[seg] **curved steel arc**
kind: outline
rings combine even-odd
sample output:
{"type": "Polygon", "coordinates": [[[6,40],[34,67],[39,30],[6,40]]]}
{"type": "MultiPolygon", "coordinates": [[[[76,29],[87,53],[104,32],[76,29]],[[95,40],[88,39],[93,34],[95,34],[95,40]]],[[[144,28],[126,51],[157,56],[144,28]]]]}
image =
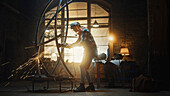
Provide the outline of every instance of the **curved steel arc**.
{"type": "MultiPolygon", "coordinates": [[[[66,13],[67,11],[66,15],[67,13],[66,26],[66,33],[64,43],[66,43],[68,31],[69,19],[68,20],[69,16],[68,4],[65,4],[67,5],[66,8],[66,13]]],[[[58,64],[59,64],[60,60],[60,58],[58,58],[59,60],[58,59],[51,73],[52,75],[54,73],[56,69],[58,64]]],[[[61,53],[63,53],[64,49],[63,48],[61,53]]],[[[67,2],[68,3],[68,0],[64,0],[67,2]]]]}
{"type": "MultiPolygon", "coordinates": [[[[62,57],[59,47],[57,32],[57,23],[56,25],[58,13],[66,7],[67,12],[67,22],[66,27],[67,25],[66,29],[66,33],[64,43],[66,42],[68,30],[69,19],[68,18],[69,18],[68,9],[68,4],[69,4],[73,1],[71,0],[70,1],[66,0],[69,2],[67,2],[59,9],[60,4],[61,6],[61,1],[63,0],[60,0],[58,5],[57,8],[55,15],[51,18],[47,25],[45,29],[47,29],[49,25],[55,17],[55,38],[52,39],[52,40],[45,42],[47,43],[53,40],[57,41],[56,42],[56,46],[60,57],[60,59],[62,63],[60,63],[64,66],[63,67],[67,74],[71,76],[72,77],[74,77],[67,67],[62,57]]],[[[38,23],[36,29],[35,38],[36,36],[35,40],[36,50],[38,54],[39,57],[40,53],[40,47],[38,46],[43,45],[43,43],[39,45],[38,43],[37,45],[37,38],[38,40],[37,36],[39,29],[41,20],[50,4],[51,4],[53,0],[49,0],[49,1],[45,7],[42,13],[41,12],[40,20],[39,18],[38,23]]],[[[42,38],[44,37],[45,30],[44,30],[40,38],[39,42],[42,42],[42,38]]],[[[39,69],[40,64],[38,64],[38,70],[37,70],[39,74],[40,76],[41,74],[40,67],[39,69]]],[[[50,75],[51,75],[46,68],[44,68],[46,72],[50,75]]],[[[45,67],[44,64],[43,65],[42,63],[43,67],[45,67]]]]}
{"type": "MultiPolygon", "coordinates": [[[[65,37],[66,35],[64,42],[65,43],[66,43],[68,32],[69,19],[69,12],[68,5],[67,3],[66,10],[67,14],[66,25],[66,33],[65,37]]],[[[68,0],[65,1],[68,2],[68,0]]]]}
{"type": "Polygon", "coordinates": [[[44,64],[41,58],[40,61],[42,64],[42,66],[47,74],[52,77],[52,76],[47,69],[44,64]]]}
{"type": "Polygon", "coordinates": [[[49,0],[47,4],[42,12],[38,21],[37,28],[36,26],[35,39],[36,51],[38,51],[37,42],[37,34],[39,30],[40,24],[40,22],[45,13],[47,9],[53,1],[54,0],[49,0]]]}
{"type": "MultiPolygon", "coordinates": [[[[42,12],[38,21],[37,28],[36,26],[35,39],[35,43],[36,47],[35,45],[36,49],[36,52],[38,52],[37,54],[39,57],[39,53],[38,50],[39,52],[39,47],[37,45],[37,34],[39,30],[40,24],[42,22],[40,22],[45,13],[47,9],[53,1],[54,0],[49,0],[47,4],[42,12]]],[[[41,73],[40,68],[39,69],[40,64],[38,62],[37,66],[38,64],[38,74],[40,77],[41,73]]]]}
{"type": "MultiPolygon", "coordinates": [[[[53,20],[54,20],[56,16],[56,12],[47,24],[42,33],[40,38],[39,43],[41,42],[43,37],[44,37],[45,30],[46,30],[52,21],[53,20]]],[[[58,13],[66,7],[72,2],[72,0],[69,1],[62,6],[58,11],[58,13]]],[[[68,8],[66,8],[66,9],[67,9],[68,8]]]]}
{"type": "MultiPolygon", "coordinates": [[[[62,64],[64,69],[66,72],[66,73],[72,77],[74,77],[70,71],[67,67],[62,57],[59,47],[58,39],[56,38],[56,45],[58,52],[58,53],[60,57],[60,59],[62,63],[60,64],[62,64]]],[[[59,6],[62,0],[60,0],[59,3],[59,5],[57,7],[55,21],[55,37],[58,37],[57,36],[57,18],[59,6]]]]}
{"type": "Polygon", "coordinates": [[[55,64],[53,70],[52,68],[51,74],[53,74],[58,66],[60,61],[60,59],[61,58],[57,57],[58,58],[55,64]]]}
{"type": "MultiPolygon", "coordinates": [[[[44,37],[44,32],[46,31],[44,30],[41,36],[41,38],[39,42],[38,44],[37,42],[37,46],[40,46],[50,42],[56,39],[55,38],[55,37],[43,43],[39,43],[41,42],[43,37],[44,37]]],[[[67,19],[66,23],[67,21],[66,26],[66,33],[64,43],[66,42],[67,38],[68,31],[69,19],[68,20],[69,16],[69,12],[67,11],[67,17],[66,21],[67,19]]],[[[68,4],[69,4],[73,1],[71,0],[69,1],[65,4],[61,7],[63,8],[60,8],[58,12],[61,12],[59,11],[63,10],[64,7],[66,7],[66,10],[68,10],[68,4]]],[[[47,28],[54,18],[55,18],[56,14],[50,19],[50,20],[46,26],[45,30],[46,29],[47,29],[47,28]]],[[[61,36],[59,35],[58,35],[57,38],[61,36]]]]}

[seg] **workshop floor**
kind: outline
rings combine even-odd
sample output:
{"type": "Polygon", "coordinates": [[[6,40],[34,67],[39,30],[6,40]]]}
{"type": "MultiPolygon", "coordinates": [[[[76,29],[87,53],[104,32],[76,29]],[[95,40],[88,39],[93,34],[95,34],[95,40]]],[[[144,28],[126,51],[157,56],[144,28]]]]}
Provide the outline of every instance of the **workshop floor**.
{"type": "MultiPolygon", "coordinates": [[[[76,93],[71,91],[67,91],[67,93],[66,90],[62,89],[62,91],[65,91],[65,92],[60,93],[58,90],[57,86],[59,86],[55,83],[50,83],[50,88],[48,90],[44,91],[43,86],[45,86],[45,83],[41,84],[35,84],[35,89],[36,91],[34,92],[28,91],[31,90],[31,82],[12,82],[11,84],[6,87],[0,87],[0,96],[69,96],[67,95],[72,96],[170,96],[170,91],[164,91],[151,93],[139,92],[129,92],[129,89],[127,88],[103,88],[103,87],[98,89],[97,88],[95,92],[80,92],[76,93]],[[54,88],[51,88],[52,87],[54,88]]],[[[69,87],[71,86],[67,83],[65,83],[61,85],[63,86],[61,87],[69,87]]]]}

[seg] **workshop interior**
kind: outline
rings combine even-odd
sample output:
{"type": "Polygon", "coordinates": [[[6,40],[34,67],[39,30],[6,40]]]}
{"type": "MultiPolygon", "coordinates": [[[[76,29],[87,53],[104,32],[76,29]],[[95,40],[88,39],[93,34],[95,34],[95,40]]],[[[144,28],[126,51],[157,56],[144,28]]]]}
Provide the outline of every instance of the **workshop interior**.
{"type": "Polygon", "coordinates": [[[65,90],[74,90],[79,85],[81,72],[80,68],[85,52],[83,46],[76,46],[72,48],[66,48],[64,44],[73,44],[78,38],[78,36],[70,26],[73,22],[79,22],[81,26],[87,28],[92,35],[96,43],[98,54],[92,61],[88,71],[91,79],[94,83],[95,89],[108,88],[106,89],[123,88],[128,88],[130,92],[140,91],[145,92],[170,91],[170,77],[169,79],[170,71],[169,72],[170,66],[168,59],[169,50],[168,45],[169,38],[168,37],[168,33],[170,30],[170,0],[1,0],[0,3],[0,47],[0,87],[6,87],[10,86],[11,82],[23,82],[32,86],[28,88],[32,93],[40,89],[36,88],[39,87],[43,90],[50,90],[50,88],[55,88],[62,92],[65,90]],[[42,86],[37,84],[42,83],[42,86]]]}

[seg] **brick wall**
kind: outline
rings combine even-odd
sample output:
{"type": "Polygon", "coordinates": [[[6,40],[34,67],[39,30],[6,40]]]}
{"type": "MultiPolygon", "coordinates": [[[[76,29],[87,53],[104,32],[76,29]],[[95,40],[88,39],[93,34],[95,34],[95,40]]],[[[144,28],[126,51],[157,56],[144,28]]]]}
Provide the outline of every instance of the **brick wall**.
{"type": "Polygon", "coordinates": [[[115,33],[116,39],[116,40],[114,43],[114,53],[119,53],[120,51],[121,46],[122,46],[126,45],[129,49],[130,53],[130,56],[129,57],[125,57],[126,60],[131,60],[136,61],[137,65],[139,65],[140,70],[141,70],[146,66],[147,60],[148,41],[147,32],[147,16],[146,1],[144,0],[115,0],[114,2],[113,0],[112,17],[112,23],[111,28],[114,35],[115,33]],[[124,42],[124,41],[126,41],[125,45],[124,42]]]}

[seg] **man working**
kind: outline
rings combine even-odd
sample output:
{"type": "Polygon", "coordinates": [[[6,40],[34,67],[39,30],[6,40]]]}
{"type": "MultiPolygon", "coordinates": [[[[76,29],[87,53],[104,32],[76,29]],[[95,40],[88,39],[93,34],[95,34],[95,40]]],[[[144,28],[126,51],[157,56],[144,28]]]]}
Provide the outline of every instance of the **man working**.
{"type": "Polygon", "coordinates": [[[78,39],[75,43],[65,46],[68,48],[74,47],[75,46],[79,46],[79,45],[84,47],[84,56],[82,62],[80,66],[81,75],[80,80],[80,86],[74,91],[77,92],[93,91],[95,91],[95,88],[91,80],[90,79],[89,72],[86,70],[88,70],[93,58],[96,56],[97,56],[97,49],[96,44],[93,38],[93,37],[89,31],[89,30],[81,26],[79,22],[75,22],[75,23],[70,24],[71,28],[74,31],[79,35],[78,39]],[[88,81],[89,85],[86,89],[85,86],[85,76],[88,81]]]}

